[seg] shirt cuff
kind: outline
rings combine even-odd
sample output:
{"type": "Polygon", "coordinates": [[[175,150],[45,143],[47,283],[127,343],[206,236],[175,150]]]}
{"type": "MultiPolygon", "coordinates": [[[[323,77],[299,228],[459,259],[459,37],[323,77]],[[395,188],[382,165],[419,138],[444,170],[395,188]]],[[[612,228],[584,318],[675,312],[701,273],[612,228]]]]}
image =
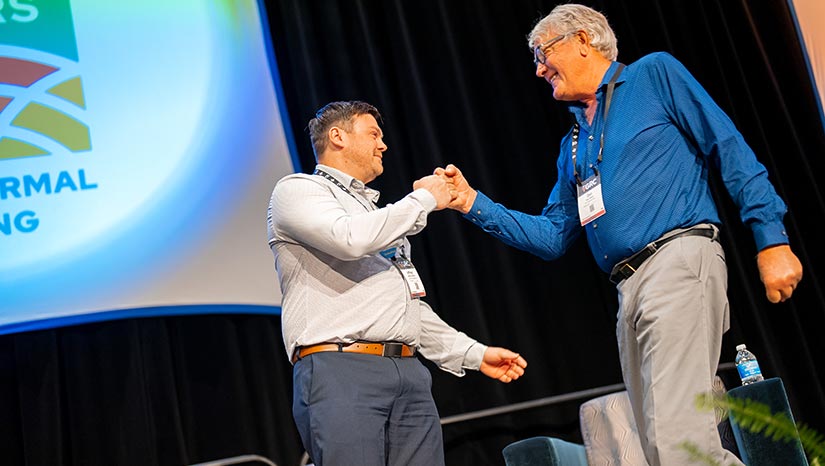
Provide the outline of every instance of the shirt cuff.
{"type": "Polygon", "coordinates": [[[480,191],[477,191],[477,196],[469,212],[463,215],[465,218],[477,224],[482,225],[485,217],[492,211],[495,204],[492,200],[480,191]]]}
{"type": "Polygon", "coordinates": [[[427,213],[434,211],[437,206],[437,202],[434,196],[427,190],[423,188],[420,188],[415,190],[407,196],[413,199],[420,203],[427,213]]]}
{"type": "Polygon", "coordinates": [[[781,223],[759,224],[754,224],[752,228],[756,246],[758,252],[768,247],[783,244],[788,244],[789,242],[788,236],[784,225],[781,223]]]}
{"type": "Polygon", "coordinates": [[[457,332],[451,348],[437,363],[439,368],[456,376],[461,377],[465,375],[465,369],[478,370],[480,367],[486,347],[462,332],[457,332]]]}
{"type": "Polygon", "coordinates": [[[477,342],[467,350],[464,356],[464,361],[462,365],[463,369],[479,370],[483,359],[484,353],[486,352],[487,346],[477,342]]]}
{"type": "Polygon", "coordinates": [[[507,209],[491,200],[491,199],[479,191],[471,209],[464,217],[483,230],[508,244],[513,244],[508,241],[510,238],[503,234],[501,224],[502,218],[506,216],[507,209]]]}

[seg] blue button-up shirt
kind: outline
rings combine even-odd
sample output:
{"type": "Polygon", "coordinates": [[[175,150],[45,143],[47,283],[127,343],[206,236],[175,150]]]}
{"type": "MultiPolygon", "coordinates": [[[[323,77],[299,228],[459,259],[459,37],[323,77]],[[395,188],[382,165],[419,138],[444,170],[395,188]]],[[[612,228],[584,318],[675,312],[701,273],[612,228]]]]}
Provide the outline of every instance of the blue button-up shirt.
{"type": "Polygon", "coordinates": [[[598,106],[592,124],[587,122],[584,105],[579,103],[568,104],[580,127],[576,164],[582,180],[594,174],[593,165],[600,171],[605,214],[583,227],[580,223],[571,149],[572,131],[563,138],[557,164],[558,179],[541,214],[531,215],[505,208],[480,192],[467,218],[507,244],[549,260],[560,257],[584,229],[595,260],[608,273],[613,266],[671,230],[703,223],[720,223],[708,182],[708,171],[711,166],[718,170],[727,189],[739,209],[742,221],[752,229],[758,250],[788,241],[782,221],[786,208],[768,180],[767,173],[732,122],[682,64],[667,53],[653,53],[624,68],[618,79],[606,121],[602,112],[607,84],[619,64],[614,62],[607,71],[597,92],[598,106]],[[597,162],[600,137],[603,127],[605,131],[602,162],[597,162]]]}

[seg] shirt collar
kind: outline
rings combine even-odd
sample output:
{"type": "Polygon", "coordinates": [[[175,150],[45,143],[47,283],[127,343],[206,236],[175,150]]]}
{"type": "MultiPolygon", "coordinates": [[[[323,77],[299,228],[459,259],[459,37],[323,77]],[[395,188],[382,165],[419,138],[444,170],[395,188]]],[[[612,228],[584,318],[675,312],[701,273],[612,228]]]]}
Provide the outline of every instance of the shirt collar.
{"type": "Polygon", "coordinates": [[[343,185],[352,191],[360,194],[369,201],[376,203],[380,196],[380,191],[368,187],[361,181],[335,168],[321,164],[317,164],[316,169],[321,169],[335,178],[343,185]]]}
{"type": "MultiPolygon", "coordinates": [[[[599,90],[603,92],[603,89],[609,82],[616,70],[621,63],[617,61],[613,61],[605,73],[599,86],[599,90]]],[[[625,70],[622,71],[617,79],[616,84],[621,83],[625,81],[625,70]]]]}
{"type": "MultiPolygon", "coordinates": [[[[607,85],[621,62],[613,61],[603,76],[597,90],[597,95],[603,95],[607,85]]],[[[577,101],[568,102],[568,111],[576,116],[577,120],[584,120],[585,105],[581,102],[577,101]]],[[[616,81],[617,84],[624,82],[626,79],[625,75],[626,71],[626,67],[622,71],[616,81]]]]}

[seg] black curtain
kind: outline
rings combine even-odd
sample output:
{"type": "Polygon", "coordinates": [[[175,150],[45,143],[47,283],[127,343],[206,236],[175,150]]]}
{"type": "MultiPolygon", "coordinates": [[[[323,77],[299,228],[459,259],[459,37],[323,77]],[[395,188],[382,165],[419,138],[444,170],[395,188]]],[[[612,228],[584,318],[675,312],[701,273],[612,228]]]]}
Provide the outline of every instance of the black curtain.
{"type": "Polygon", "coordinates": [[[291,419],[291,367],[285,357],[278,316],[206,315],[122,320],[2,336],[0,346],[0,464],[36,466],[77,465],[159,465],[180,466],[247,454],[257,454],[274,460],[280,465],[298,465],[302,449],[291,419]]]}
{"type": "MultiPolygon", "coordinates": [[[[393,202],[408,193],[414,180],[449,162],[459,165],[473,185],[509,207],[536,214],[542,208],[556,177],[555,163],[560,137],[569,129],[570,117],[535,73],[525,37],[536,20],[551,10],[555,1],[399,0],[272,0],[265,2],[288,115],[304,172],[315,165],[304,126],[317,108],[331,100],[360,99],[376,104],[384,115],[386,141],[385,174],[372,185],[382,191],[382,202],[393,202]]],[[[291,368],[285,358],[278,317],[229,315],[134,319],[1,336],[0,347],[0,464],[38,465],[182,465],[248,453],[262,454],[282,465],[296,465],[302,452],[291,418],[291,368]]],[[[644,0],[617,2],[588,2],[605,13],[619,36],[620,61],[630,63],[648,52],[666,50],[684,63],[732,118],[755,151],[790,210],[786,222],[792,245],[805,267],[805,276],[791,301],[777,305],[767,304],[755,265],[753,240],[718,181],[713,180],[725,226],[723,242],[728,257],[732,328],[725,338],[722,361],[732,361],[737,343],[745,341],[758,357],[765,375],[783,377],[796,418],[825,433],[824,356],[825,302],[817,269],[823,267],[822,224],[825,204],[816,178],[823,172],[825,145],[822,122],[789,9],[784,0],[644,0]]],[[[530,362],[525,378],[505,386],[474,372],[460,380],[433,367],[435,400],[445,416],[621,382],[615,338],[616,294],[580,240],[564,258],[549,263],[501,244],[450,211],[431,214],[427,230],[412,239],[415,261],[428,289],[427,299],[445,320],[482,341],[519,350],[530,362]]],[[[447,465],[504,464],[499,450],[509,442],[532,435],[552,435],[579,442],[578,400],[552,406],[444,426],[447,465]]],[[[729,385],[736,382],[736,374],[722,373],[729,385]]]]}
{"type": "MultiPolygon", "coordinates": [[[[572,124],[567,109],[553,100],[549,85],[537,78],[525,37],[536,21],[554,7],[557,1],[528,1],[274,0],[267,2],[270,27],[288,115],[304,171],[310,172],[315,163],[304,127],[317,108],[332,100],[363,99],[382,110],[387,145],[384,174],[372,184],[382,191],[383,202],[393,202],[410,191],[412,181],[447,163],[456,163],[474,186],[508,207],[532,213],[541,211],[556,177],[555,163],[560,139],[572,124]]],[[[733,361],[736,343],[745,342],[757,356],[766,375],[783,377],[797,419],[825,431],[824,356],[825,302],[817,269],[824,266],[820,227],[825,209],[817,178],[823,171],[825,137],[816,98],[789,7],[784,0],[585,1],[607,15],[619,38],[619,60],[628,64],[653,51],[668,51],[687,66],[736,124],[770,173],[770,178],[789,207],[786,223],[793,248],[803,263],[806,276],[791,301],[777,305],[768,304],[756,269],[754,242],[719,180],[712,180],[725,226],[723,242],[728,257],[732,328],[725,338],[721,362],[733,361]]],[[[412,239],[415,261],[426,283],[429,301],[444,319],[482,341],[519,350],[530,362],[526,377],[511,385],[500,385],[474,373],[461,380],[434,369],[434,391],[442,416],[621,382],[615,338],[616,293],[592,258],[583,239],[562,259],[549,263],[498,242],[452,212],[432,213],[427,230],[412,239]]],[[[549,408],[444,427],[448,464],[501,464],[499,449],[514,439],[541,433],[578,440],[577,401],[549,408]]],[[[734,370],[722,375],[728,384],[739,383],[734,370]]]]}

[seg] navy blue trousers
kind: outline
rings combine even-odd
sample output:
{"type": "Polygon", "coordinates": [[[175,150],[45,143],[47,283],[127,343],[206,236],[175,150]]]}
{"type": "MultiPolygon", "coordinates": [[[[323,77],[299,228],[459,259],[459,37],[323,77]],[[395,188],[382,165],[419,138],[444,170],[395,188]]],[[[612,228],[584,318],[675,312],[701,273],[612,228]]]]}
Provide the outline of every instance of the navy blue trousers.
{"type": "Polygon", "coordinates": [[[313,354],[297,362],[293,370],[293,415],[305,448],[316,466],[444,466],[443,442],[439,416],[431,392],[431,373],[417,358],[393,358],[352,353],[322,352],[313,354]]]}

